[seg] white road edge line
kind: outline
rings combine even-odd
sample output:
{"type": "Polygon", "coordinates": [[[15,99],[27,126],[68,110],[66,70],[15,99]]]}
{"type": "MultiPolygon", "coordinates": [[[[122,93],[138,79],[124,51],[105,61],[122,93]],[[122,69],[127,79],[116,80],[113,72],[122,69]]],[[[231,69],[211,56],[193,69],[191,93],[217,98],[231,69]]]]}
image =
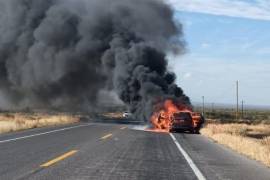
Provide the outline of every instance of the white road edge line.
{"type": "Polygon", "coordinates": [[[4,143],[18,140],[23,139],[24,139],[32,137],[44,135],[57,132],[62,131],[63,131],[76,128],[88,126],[92,125],[91,122],[90,124],[74,126],[65,128],[59,129],[54,130],[41,133],[34,134],[20,137],[9,139],[5,140],[1,140],[0,143],[4,143]]]}
{"type": "Polygon", "coordinates": [[[206,180],[206,179],[202,173],[198,168],[196,165],[187,153],[182,147],[178,141],[177,141],[175,137],[171,132],[170,135],[177,147],[184,157],[195,174],[197,176],[198,180],[206,180]]]}

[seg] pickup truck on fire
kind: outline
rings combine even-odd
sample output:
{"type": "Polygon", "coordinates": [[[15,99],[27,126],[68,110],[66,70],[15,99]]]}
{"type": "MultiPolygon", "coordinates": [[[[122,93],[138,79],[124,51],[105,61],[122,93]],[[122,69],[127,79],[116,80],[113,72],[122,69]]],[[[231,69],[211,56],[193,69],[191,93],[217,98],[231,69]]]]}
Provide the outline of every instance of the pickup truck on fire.
{"type": "MultiPolygon", "coordinates": [[[[200,130],[200,129],[205,121],[205,120],[202,114],[196,112],[186,111],[179,111],[181,112],[176,112],[170,115],[169,118],[170,123],[169,124],[169,130],[170,132],[179,131],[189,131],[189,132],[198,134],[200,130]]],[[[161,114],[160,114],[158,119],[160,120],[158,121],[163,121],[165,117],[161,114]]]]}
{"type": "Polygon", "coordinates": [[[171,126],[170,131],[176,131],[180,130],[184,131],[188,131],[192,133],[199,133],[200,129],[202,126],[205,120],[203,116],[199,113],[193,112],[186,111],[188,112],[182,111],[184,112],[179,112],[172,114],[170,118],[171,122],[171,126]]]}

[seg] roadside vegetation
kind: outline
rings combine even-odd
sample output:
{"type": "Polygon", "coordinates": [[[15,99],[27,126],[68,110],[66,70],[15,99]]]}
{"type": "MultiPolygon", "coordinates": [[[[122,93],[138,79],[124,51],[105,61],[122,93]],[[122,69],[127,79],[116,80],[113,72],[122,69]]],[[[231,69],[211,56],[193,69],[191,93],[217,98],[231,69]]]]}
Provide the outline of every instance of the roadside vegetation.
{"type": "Polygon", "coordinates": [[[109,112],[101,114],[103,116],[107,118],[114,118],[119,119],[123,118],[123,112],[109,112]]]}
{"type": "Polygon", "coordinates": [[[200,133],[212,139],[218,143],[225,145],[234,150],[251,158],[261,162],[270,167],[270,111],[264,110],[246,110],[245,115],[236,120],[234,112],[229,115],[228,111],[219,109],[211,113],[207,112],[206,117],[208,120],[205,126],[200,133]]]}
{"type": "Polygon", "coordinates": [[[0,115],[0,133],[4,133],[23,130],[41,127],[50,126],[62,125],[74,123],[79,122],[80,118],[81,117],[72,115],[64,114],[57,114],[37,113],[23,113],[5,112],[1,112],[0,115]]]}

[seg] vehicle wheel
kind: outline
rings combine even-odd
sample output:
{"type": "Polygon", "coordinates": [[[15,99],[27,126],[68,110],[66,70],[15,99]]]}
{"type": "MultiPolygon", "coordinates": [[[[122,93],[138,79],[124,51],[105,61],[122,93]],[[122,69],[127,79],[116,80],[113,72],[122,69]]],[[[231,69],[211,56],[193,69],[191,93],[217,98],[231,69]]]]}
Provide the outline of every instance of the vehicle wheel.
{"type": "Polygon", "coordinates": [[[193,131],[194,134],[200,134],[198,127],[197,129],[196,127],[193,131]]]}

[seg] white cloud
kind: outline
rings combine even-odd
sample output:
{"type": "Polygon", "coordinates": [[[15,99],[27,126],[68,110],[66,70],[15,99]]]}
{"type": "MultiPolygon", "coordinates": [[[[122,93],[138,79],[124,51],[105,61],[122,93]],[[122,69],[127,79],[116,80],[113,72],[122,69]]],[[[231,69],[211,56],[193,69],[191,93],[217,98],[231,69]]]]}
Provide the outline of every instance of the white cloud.
{"type": "Polygon", "coordinates": [[[201,47],[205,49],[210,47],[211,45],[208,43],[203,43],[202,42],[201,47]]]}
{"type": "Polygon", "coordinates": [[[183,77],[185,79],[187,79],[191,77],[193,75],[189,72],[188,72],[184,74],[183,77]]]}
{"type": "Polygon", "coordinates": [[[235,17],[254,19],[261,20],[270,20],[270,1],[268,0],[257,0],[254,2],[249,2],[241,0],[168,0],[171,5],[177,10],[182,11],[194,12],[210,14],[217,15],[221,15],[235,17]]]}
{"type": "Polygon", "coordinates": [[[263,48],[259,49],[255,52],[259,55],[270,55],[270,47],[265,47],[263,48]]]}

